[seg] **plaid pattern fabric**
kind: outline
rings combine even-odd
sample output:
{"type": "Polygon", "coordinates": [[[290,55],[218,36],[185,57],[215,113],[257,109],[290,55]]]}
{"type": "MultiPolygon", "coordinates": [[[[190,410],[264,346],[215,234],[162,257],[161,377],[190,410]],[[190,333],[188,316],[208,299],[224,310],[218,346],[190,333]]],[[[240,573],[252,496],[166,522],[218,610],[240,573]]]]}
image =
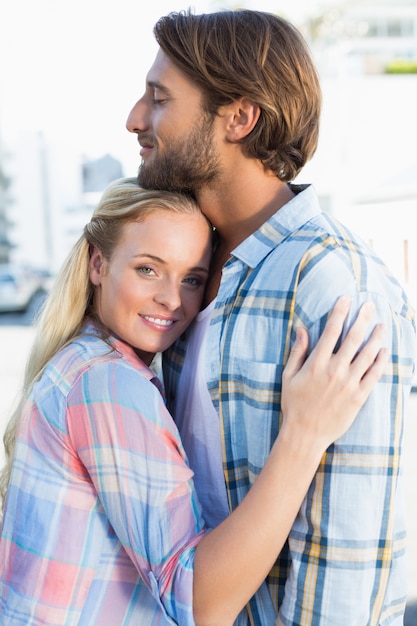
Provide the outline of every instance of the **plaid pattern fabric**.
{"type": "MultiPolygon", "coordinates": [[[[292,200],[235,250],[225,267],[209,331],[206,352],[208,387],[221,421],[225,479],[231,508],[235,508],[243,498],[261,470],[279,430],[281,418],[281,376],[297,324],[308,327],[311,346],[316,343],[338,295],[349,295],[353,302],[349,325],[363,301],[372,300],[376,306],[375,321],[385,322],[388,331],[386,341],[392,355],[386,372],[348,433],[328,449],[292,529],[286,546],[267,580],[237,621],[239,625],[272,626],[279,610],[281,623],[287,626],[393,626],[401,626],[406,596],[405,563],[405,531],[401,455],[405,405],[414,374],[416,348],[414,313],[401,287],[383,264],[364,243],[334,219],[321,211],[313,187],[302,187],[292,200]]],[[[165,360],[165,381],[171,411],[175,411],[175,390],[186,345],[186,338],[169,351],[165,360]]]]}
{"type": "Polygon", "coordinates": [[[177,430],[166,408],[153,374],[137,357],[131,348],[119,341],[114,341],[115,352],[111,352],[108,345],[90,333],[68,346],[51,361],[26,406],[20,431],[0,542],[0,623],[4,626],[94,626],[164,626],[180,623],[192,626],[192,591],[194,550],[203,526],[191,479],[192,473],[187,465],[177,430]]]}

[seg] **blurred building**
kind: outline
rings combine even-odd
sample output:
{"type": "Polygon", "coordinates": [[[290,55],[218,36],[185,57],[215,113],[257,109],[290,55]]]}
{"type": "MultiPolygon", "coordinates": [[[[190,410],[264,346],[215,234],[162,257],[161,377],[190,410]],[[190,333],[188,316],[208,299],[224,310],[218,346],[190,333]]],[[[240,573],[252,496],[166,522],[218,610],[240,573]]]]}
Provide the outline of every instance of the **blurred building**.
{"type": "Polygon", "coordinates": [[[408,69],[417,72],[417,0],[351,0],[337,3],[319,14],[311,17],[305,26],[309,37],[314,43],[315,53],[323,73],[338,74],[341,57],[351,73],[363,75],[381,74],[394,70],[408,69]]]}
{"type": "Polygon", "coordinates": [[[28,265],[54,273],[59,268],[73,244],[80,235],[84,225],[90,218],[97,196],[110,181],[123,175],[121,164],[109,155],[99,159],[90,161],[84,157],[73,147],[67,145],[60,139],[52,140],[40,132],[31,132],[27,131],[20,134],[10,151],[12,155],[9,162],[10,178],[10,189],[13,200],[6,209],[7,220],[12,223],[8,237],[13,247],[10,260],[19,264],[28,265]],[[97,190],[92,198],[90,189],[97,190]]]}
{"type": "Polygon", "coordinates": [[[123,176],[123,169],[120,161],[108,154],[100,158],[93,160],[85,160],[82,167],[83,191],[86,193],[102,192],[107,185],[112,181],[123,176]]]}
{"type": "Polygon", "coordinates": [[[9,189],[10,185],[10,180],[7,174],[7,158],[2,141],[1,131],[0,133],[0,263],[5,263],[9,261],[11,245],[9,238],[9,233],[11,225],[8,218],[8,208],[11,202],[9,189]]]}
{"type": "MultiPolygon", "coordinates": [[[[324,96],[320,143],[315,156],[299,176],[299,182],[314,182],[324,208],[364,235],[415,295],[417,301],[417,232],[410,227],[417,211],[417,155],[414,144],[417,136],[417,73],[413,73],[413,63],[417,61],[417,0],[344,0],[311,17],[300,27],[308,38],[319,70],[324,96]],[[394,63],[408,66],[408,73],[387,73],[394,63]]],[[[0,144],[0,255],[12,255],[12,260],[56,271],[89,218],[101,192],[110,181],[124,175],[120,162],[108,154],[94,160],[86,159],[72,147],[64,146],[62,137],[53,141],[40,133],[24,133],[8,150],[12,155],[5,165],[0,144]]]]}

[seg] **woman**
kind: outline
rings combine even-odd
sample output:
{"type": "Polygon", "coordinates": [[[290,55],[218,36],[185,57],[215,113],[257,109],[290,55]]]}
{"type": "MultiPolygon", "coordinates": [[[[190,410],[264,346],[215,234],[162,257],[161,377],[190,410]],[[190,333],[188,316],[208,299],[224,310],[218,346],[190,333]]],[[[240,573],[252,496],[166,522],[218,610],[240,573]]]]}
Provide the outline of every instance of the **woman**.
{"type": "Polygon", "coordinates": [[[9,461],[2,477],[3,496],[7,492],[0,544],[0,610],[2,625],[105,625],[230,624],[267,574],[282,545],[325,449],[348,428],[384,367],[385,356],[380,347],[382,333],[379,327],[356,359],[372,311],[365,307],[337,354],[333,354],[349,305],[339,300],[319,344],[303,367],[308,341],[305,331],[300,330],[284,376],[284,425],[264,469],[245,501],[224,523],[210,532],[205,529],[192,479],[175,424],[165,408],[161,385],[150,367],[155,354],[164,350],[182,333],[200,309],[211,258],[212,230],[192,199],[175,194],[141,190],[133,179],[122,179],[109,187],[57,278],[38,323],[37,334],[27,366],[21,403],[11,420],[4,438],[9,461]],[[217,605],[220,594],[227,592],[228,602],[217,605]]]}

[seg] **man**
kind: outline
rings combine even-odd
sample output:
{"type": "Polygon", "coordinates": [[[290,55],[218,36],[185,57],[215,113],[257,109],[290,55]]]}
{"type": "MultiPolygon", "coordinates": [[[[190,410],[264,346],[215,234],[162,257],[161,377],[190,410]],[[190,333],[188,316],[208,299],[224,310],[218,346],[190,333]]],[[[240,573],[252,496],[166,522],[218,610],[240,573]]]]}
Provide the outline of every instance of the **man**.
{"type": "Polygon", "coordinates": [[[366,245],[334,219],[321,211],[313,187],[290,184],[315,152],[318,136],[321,96],[318,78],[307,47],[297,30],[281,18],[260,12],[243,10],[199,15],[180,13],[161,18],[154,30],[160,48],[148,75],[145,93],[130,112],[126,127],[138,135],[142,162],[137,179],[142,186],[180,190],[194,194],[219,235],[205,305],[191,332],[164,359],[169,406],[174,411],[191,464],[206,519],[214,526],[243,499],[264,463],[281,423],[281,375],[297,325],[307,326],[312,346],[316,343],[328,314],[340,294],[347,294],[352,300],[351,320],[364,300],[372,300],[376,308],[375,320],[386,323],[391,364],[349,432],[328,449],[289,536],[287,547],[237,623],[241,626],[301,625],[326,626],[401,626],[406,598],[404,503],[400,468],[404,412],[415,368],[415,315],[400,285],[366,245]]]}

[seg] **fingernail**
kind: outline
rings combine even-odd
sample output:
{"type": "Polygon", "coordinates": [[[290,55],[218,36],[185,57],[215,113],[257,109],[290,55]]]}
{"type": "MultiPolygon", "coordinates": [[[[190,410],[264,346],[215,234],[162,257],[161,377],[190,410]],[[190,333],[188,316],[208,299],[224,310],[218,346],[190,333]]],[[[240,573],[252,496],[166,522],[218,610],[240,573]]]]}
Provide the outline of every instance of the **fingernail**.
{"type": "Polygon", "coordinates": [[[348,307],[351,305],[351,298],[347,296],[341,296],[339,299],[339,301],[342,305],[343,306],[347,308],[348,307]]]}
{"type": "Polygon", "coordinates": [[[365,312],[370,315],[370,314],[374,313],[375,309],[375,306],[373,302],[371,301],[366,301],[362,306],[362,307],[364,311],[365,312]]]}

